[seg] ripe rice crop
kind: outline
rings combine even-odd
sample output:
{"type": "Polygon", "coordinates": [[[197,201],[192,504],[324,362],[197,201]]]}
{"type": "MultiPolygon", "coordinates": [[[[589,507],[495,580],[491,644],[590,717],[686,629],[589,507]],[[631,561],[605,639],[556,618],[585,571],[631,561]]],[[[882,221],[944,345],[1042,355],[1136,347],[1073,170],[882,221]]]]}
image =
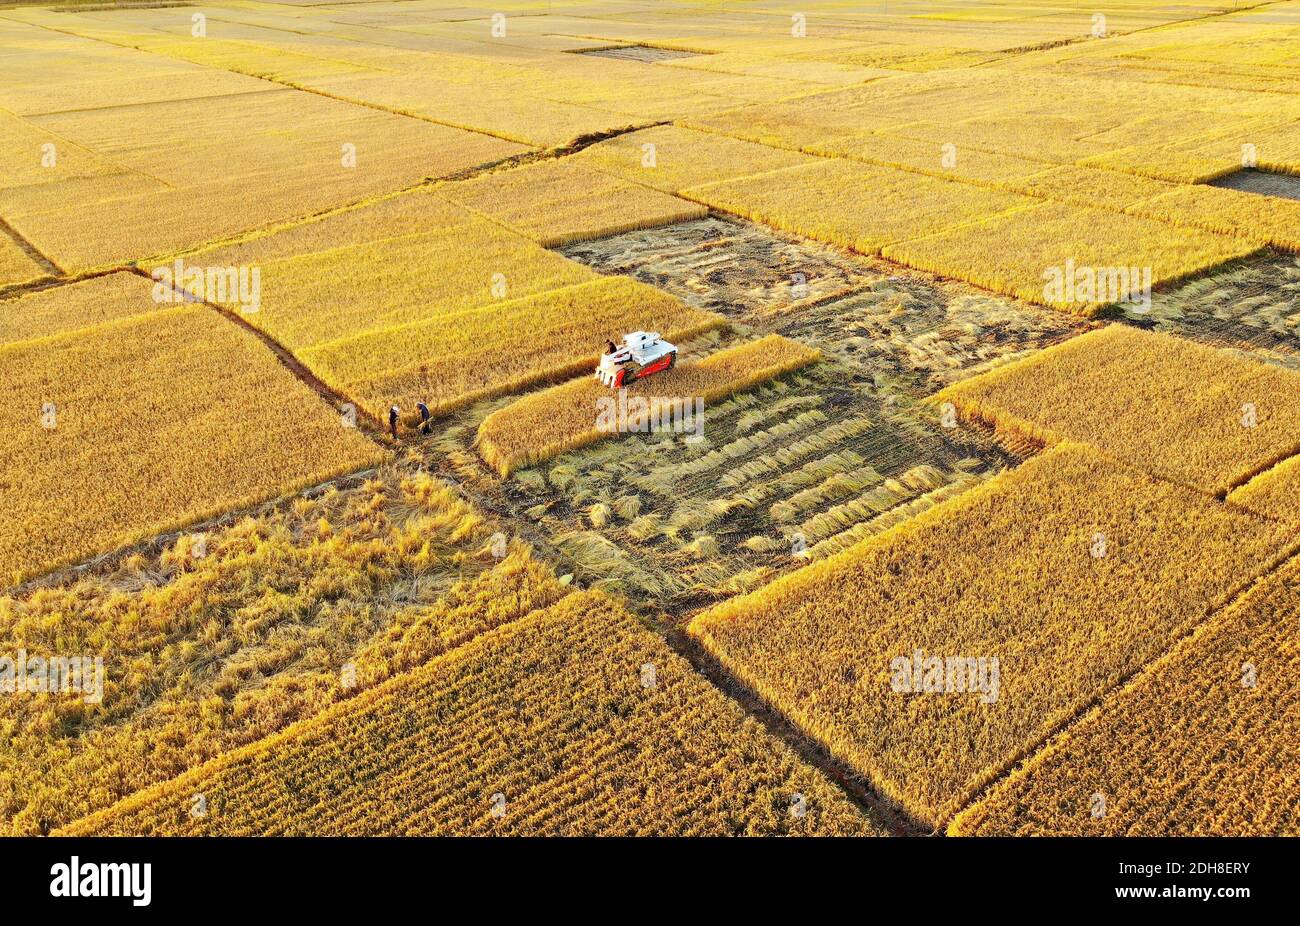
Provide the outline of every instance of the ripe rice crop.
{"type": "Polygon", "coordinates": [[[1300,201],[1210,186],[1176,186],[1171,191],[1131,206],[1130,211],[1166,221],[1181,227],[1194,227],[1253,240],[1262,240],[1277,247],[1300,253],[1300,201]]]}
{"type": "MultiPolygon", "coordinates": [[[[1122,212],[1145,200],[1179,189],[1175,184],[1121,172],[1069,165],[1048,168],[1031,176],[1011,178],[1002,184],[1006,188],[1026,195],[1093,208],[1103,208],[1122,212]]],[[[1141,213],[1153,218],[1165,217],[1147,212],[1141,213]]]]}
{"type": "MultiPolygon", "coordinates": [[[[485,246],[478,236],[498,231],[496,227],[433,192],[429,187],[421,188],[379,198],[262,232],[250,233],[241,239],[199,252],[194,260],[223,264],[269,264],[290,258],[305,257],[316,252],[326,252],[356,244],[388,241],[455,229],[471,238],[472,249],[477,250],[485,246]]],[[[521,244],[519,237],[501,234],[517,244],[521,244]]],[[[448,272],[451,267],[438,267],[441,272],[448,272]]]]}
{"type": "Polygon", "coordinates": [[[631,230],[699,218],[707,214],[707,209],[659,191],[581,165],[569,160],[547,160],[508,170],[495,171],[474,179],[445,185],[438,190],[449,199],[485,215],[549,248],[631,230]]]}
{"type": "Polygon", "coordinates": [[[315,373],[379,416],[394,402],[410,412],[422,400],[436,413],[443,413],[481,398],[594,369],[605,338],[622,330],[653,330],[670,339],[686,338],[726,323],[722,316],[690,308],[673,297],[626,277],[599,277],[590,282],[442,316],[404,326],[375,331],[303,351],[300,356],[315,373]]]}
{"type": "MultiPolygon", "coordinates": [[[[477,441],[482,458],[505,478],[517,468],[534,464],[609,436],[596,427],[598,400],[618,395],[589,376],[531,394],[485,417],[478,430],[477,441]]],[[[709,403],[816,361],[821,356],[818,351],[777,335],[771,335],[744,345],[720,351],[694,363],[684,363],[630,387],[626,395],[651,401],[657,397],[676,397],[709,403]]]]}
{"type": "Polygon", "coordinates": [[[294,378],[255,337],[206,308],[182,307],[123,319],[81,331],[0,346],[0,451],[8,466],[1,502],[7,515],[0,531],[0,581],[13,581],[238,507],[243,507],[377,462],[385,454],[294,378]]]}
{"type": "Polygon", "coordinates": [[[60,334],[118,319],[157,311],[160,305],[152,299],[151,285],[133,273],[121,272],[72,284],[54,287],[22,295],[9,302],[0,302],[0,344],[60,334]]]}
{"type": "MultiPolygon", "coordinates": [[[[198,100],[266,88],[253,78],[166,59],[108,42],[90,42],[62,30],[93,28],[94,17],[75,17],[47,9],[9,9],[2,27],[8,52],[6,69],[0,80],[6,108],[15,113],[29,115],[85,108],[99,108],[168,100],[198,100]]],[[[126,38],[116,24],[132,14],[119,12],[100,21],[115,23],[104,34],[126,38]]],[[[129,40],[138,41],[153,31],[137,27],[129,40]]]]}
{"type": "Polygon", "coordinates": [[[1144,218],[1062,203],[1038,203],[1027,208],[1008,211],[981,221],[886,246],[883,251],[885,257],[915,268],[960,279],[997,292],[1082,315],[1091,315],[1104,306],[1127,298],[1136,292],[1134,285],[1103,298],[1080,293],[1077,299],[1051,293],[1047,285],[1053,268],[1151,268],[1151,285],[1170,283],[1256,251],[1265,245],[1263,239],[1237,238],[1196,229],[1172,229],[1168,224],[1144,218]]]}
{"type": "Polygon", "coordinates": [[[1300,707],[1294,682],[1300,667],[1300,560],[1293,560],[1265,579],[1120,690],[1111,694],[982,799],[953,819],[948,832],[960,835],[1298,835],[1300,826],[1294,775],[1300,731],[1300,707]]]}
{"type": "MultiPolygon", "coordinates": [[[[1139,175],[1189,185],[1202,184],[1238,170],[1242,165],[1243,144],[1258,144],[1264,152],[1281,153],[1274,140],[1279,135],[1275,120],[1268,116],[1225,119],[1222,115],[1214,117],[1213,123],[1194,131],[1187,125],[1179,127],[1174,140],[1159,145],[1143,144],[1114,148],[1093,155],[1080,162],[1086,165],[1126,171],[1139,175]]],[[[1293,125],[1282,128],[1282,136],[1294,133],[1293,125]]]]}
{"type": "Polygon", "coordinates": [[[887,168],[832,160],[825,160],[775,171],[686,189],[684,196],[771,226],[873,256],[888,245],[1028,204],[1033,201],[1016,195],[887,168]]]}
{"type": "Polygon", "coordinates": [[[694,672],[690,665],[613,600],[598,593],[578,593],[250,747],[232,752],[178,779],[144,791],[64,829],[68,834],[429,834],[605,835],[858,834],[880,831],[819,772],[801,763],[792,751],[694,672]],[[193,794],[204,794],[208,812],[200,818],[187,812],[193,794]]]}
{"type": "Polygon", "coordinates": [[[93,654],[104,659],[103,701],[9,697],[0,700],[0,713],[9,735],[0,759],[0,833],[37,835],[108,806],[144,786],[168,780],[228,750],[248,744],[450,650],[483,632],[557,601],[571,590],[517,541],[497,546],[496,527],[460,498],[452,487],[426,474],[383,468],[359,485],[338,487],[175,540],[158,551],[126,557],[112,571],[94,570],[70,585],[41,588],[20,597],[0,598],[0,643],[6,653],[47,654],[56,633],[60,652],[93,654]]]}
{"type": "Polygon", "coordinates": [[[46,270],[14,241],[0,229],[0,288],[7,286],[31,282],[47,275],[46,270]]]}
{"type": "Polygon", "coordinates": [[[933,401],[951,401],[964,416],[992,424],[997,429],[1044,445],[1064,440],[1087,442],[1136,466],[1210,493],[1222,494],[1284,458],[1300,452],[1300,373],[1258,363],[1180,338],[1112,324],[941,391],[933,401]]]}
{"type": "Polygon", "coordinates": [[[1205,496],[1117,464],[1092,448],[1066,443],[902,524],[694,618],[688,630],[743,683],[920,820],[939,827],[989,782],[1081,708],[1158,654],[1275,561],[1288,539],[1288,528],[1231,509],[1205,496]],[[897,681],[899,657],[910,663],[917,650],[926,658],[996,659],[1000,681],[979,691],[917,691],[897,681]]]}
{"type": "MultiPolygon", "coordinates": [[[[422,56],[407,72],[319,77],[308,82],[310,87],[323,93],[446,124],[530,146],[549,147],[566,145],[581,137],[623,129],[648,121],[585,104],[559,101],[535,94],[537,87],[553,85],[553,74],[536,69],[504,86],[500,62],[474,62],[479,72],[466,83],[429,73],[429,56],[422,56]]],[[[440,72],[464,58],[443,55],[435,59],[440,72]]],[[[391,56],[392,47],[383,49],[384,58],[391,56]]]]}
{"type": "MultiPolygon", "coordinates": [[[[375,215],[377,233],[357,241],[342,237],[344,226],[320,232],[319,243],[298,236],[296,229],[229,248],[219,249],[186,259],[189,264],[224,266],[251,265],[261,268],[261,308],[246,318],[294,351],[416,322],[433,321],[468,311],[495,312],[497,306],[527,296],[600,278],[597,274],[484,219],[467,216],[460,222],[444,217],[435,197],[421,196],[431,206],[387,221],[382,213],[375,215]],[[432,231],[402,234],[421,212],[434,213],[432,231]],[[310,250],[288,253],[310,243],[310,250]]],[[[358,221],[369,221],[372,209],[359,210],[358,221]]]]}
{"type": "Polygon", "coordinates": [[[203,120],[190,119],[190,101],[112,107],[30,117],[39,127],[89,151],[112,157],[115,163],[165,182],[121,197],[105,189],[105,198],[69,203],[61,200],[58,183],[29,188],[27,198],[13,202],[5,220],[64,270],[80,271],[169,254],[252,229],[268,227],[514,154],[524,149],[501,140],[293,90],[279,89],[237,94],[203,102],[203,120]],[[166,126],[191,125],[191,131],[179,134],[166,126]]]}
{"type": "Polygon", "coordinates": [[[880,133],[872,133],[846,138],[833,138],[825,142],[805,145],[804,150],[830,157],[843,157],[868,163],[927,174],[945,179],[992,186],[1000,186],[1044,171],[1045,164],[1041,161],[966,147],[946,151],[944,143],[880,133]]]}
{"type": "Polygon", "coordinates": [[[1283,461],[1276,466],[1263,472],[1228,495],[1228,501],[1253,511],[1295,523],[1300,523],[1300,455],[1283,461]]]}
{"type": "Polygon", "coordinates": [[[669,125],[621,135],[589,147],[576,156],[576,160],[631,181],[669,193],[676,193],[685,188],[780,169],[813,160],[800,154],[715,134],[669,125]]]}
{"type": "Polygon", "coordinates": [[[121,170],[112,163],[74,145],[64,145],[61,154],[58,150],[60,139],[29,121],[4,110],[0,110],[0,164],[5,165],[5,173],[0,176],[0,189],[8,190],[66,181],[71,179],[116,173],[121,170]],[[44,156],[51,150],[57,156],[51,161],[44,156]],[[54,145],[52,149],[43,146],[54,145]]]}

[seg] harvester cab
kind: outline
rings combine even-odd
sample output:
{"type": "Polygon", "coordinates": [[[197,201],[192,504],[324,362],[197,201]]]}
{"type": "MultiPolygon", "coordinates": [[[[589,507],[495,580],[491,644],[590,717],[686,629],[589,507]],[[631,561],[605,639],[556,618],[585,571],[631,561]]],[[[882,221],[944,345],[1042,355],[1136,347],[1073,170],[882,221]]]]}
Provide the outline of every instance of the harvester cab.
{"type": "Polygon", "coordinates": [[[616,346],[609,342],[609,348],[602,357],[595,373],[596,378],[603,384],[611,388],[622,388],[637,380],[671,368],[676,364],[676,346],[661,339],[657,332],[638,331],[625,334],[622,345],[616,346]]]}

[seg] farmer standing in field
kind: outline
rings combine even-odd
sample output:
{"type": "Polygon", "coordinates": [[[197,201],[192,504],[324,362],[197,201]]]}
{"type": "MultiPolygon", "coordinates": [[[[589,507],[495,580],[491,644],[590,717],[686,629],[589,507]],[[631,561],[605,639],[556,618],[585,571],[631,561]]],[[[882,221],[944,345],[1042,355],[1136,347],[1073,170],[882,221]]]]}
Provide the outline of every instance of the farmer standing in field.
{"type": "Polygon", "coordinates": [[[396,405],[391,405],[389,412],[389,423],[391,435],[395,441],[398,438],[397,425],[400,412],[400,407],[396,405]]]}
{"type": "Polygon", "coordinates": [[[422,433],[427,435],[431,433],[430,424],[430,413],[426,403],[420,402],[417,407],[421,417],[421,425],[420,429],[422,433]]]}

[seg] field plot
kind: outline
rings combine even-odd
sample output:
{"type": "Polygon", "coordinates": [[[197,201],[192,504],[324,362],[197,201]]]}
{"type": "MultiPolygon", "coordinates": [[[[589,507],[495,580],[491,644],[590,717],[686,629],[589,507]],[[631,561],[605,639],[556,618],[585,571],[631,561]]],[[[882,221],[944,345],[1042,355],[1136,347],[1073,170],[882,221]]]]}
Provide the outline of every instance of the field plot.
{"type": "MultiPolygon", "coordinates": [[[[729,398],[705,403],[702,428],[623,434],[516,471],[503,483],[480,462],[471,444],[511,419],[510,405],[481,402],[453,420],[432,449],[458,477],[497,498],[538,529],[543,544],[582,580],[653,597],[674,612],[749,588],[905,519],[975,484],[1036,448],[1017,441],[1004,448],[979,427],[944,428],[918,400],[950,382],[1069,336],[1082,328],[1077,320],[917,279],[885,275],[891,269],[818,246],[784,239],[748,223],[713,218],[572,245],[564,253],[603,272],[632,274],[702,309],[723,313],[737,326],[760,325],[822,353],[823,361],[729,398]]],[[[728,357],[741,336],[710,334],[679,345],[682,369],[704,354],[728,357]]],[[[521,411],[539,406],[540,394],[520,400],[521,411]]],[[[538,424],[539,436],[553,424],[538,424]]]]}
{"type": "Polygon", "coordinates": [[[824,160],[772,172],[683,190],[684,196],[790,233],[802,235],[868,255],[878,255],[887,245],[1032,204],[1028,198],[906,172],[834,160],[824,160]]]}
{"type": "Polygon", "coordinates": [[[31,282],[47,275],[46,269],[36,260],[17,242],[0,230],[0,288],[31,282]]]}
{"type": "Polygon", "coordinates": [[[93,189],[70,202],[63,199],[64,183],[49,182],[12,191],[4,198],[4,220],[64,270],[77,271],[165,254],[317,212],[521,152],[525,148],[501,140],[258,82],[257,90],[202,101],[202,120],[188,119],[190,102],[155,102],[29,115],[24,118],[36,128],[53,134],[72,151],[90,152],[116,167],[117,173],[99,178],[93,189]],[[177,135],[172,126],[193,123],[193,130],[177,135]],[[153,185],[136,189],[142,176],[153,185]]]}
{"type": "Polygon", "coordinates": [[[797,153],[773,148],[718,135],[667,125],[624,134],[588,147],[575,156],[578,161],[628,180],[670,193],[677,193],[686,188],[780,169],[815,160],[797,153]]]}
{"type": "Polygon", "coordinates": [[[103,701],[8,697],[0,705],[8,736],[0,761],[0,832],[41,835],[154,783],[165,781],[231,749],[246,745],[462,644],[482,632],[556,602],[570,591],[521,544],[496,538],[498,529],[446,484],[409,468],[385,467],[363,479],[235,517],[92,571],[74,583],[0,599],[0,638],[6,651],[41,654],[74,652],[103,658],[103,701]]]}
{"type": "Polygon", "coordinates": [[[544,381],[560,379],[593,366],[606,338],[619,325],[660,331],[665,337],[688,337],[724,323],[722,317],[686,306],[676,299],[627,278],[604,277],[444,198],[437,192],[416,191],[188,257],[193,266],[258,266],[261,280],[260,306],[247,320],[285,345],[317,376],[378,418],[394,403],[413,416],[418,401],[440,414],[481,398],[544,381]]]}
{"type": "Polygon", "coordinates": [[[570,161],[549,160],[517,168],[492,172],[476,179],[446,185],[439,191],[452,200],[498,221],[545,246],[551,247],[636,229],[701,217],[707,211],[702,207],[636,183],[625,181],[570,161]]]}
{"type": "Polygon", "coordinates": [[[793,304],[813,301],[867,285],[880,277],[878,272],[817,243],[778,236],[760,226],[713,217],[571,245],[562,250],[567,257],[601,272],[626,274],[670,292],[694,306],[730,315],[746,315],[786,309],[793,304]]]}
{"type": "Polygon", "coordinates": [[[723,317],[691,308],[671,296],[625,277],[602,277],[585,283],[336,341],[302,351],[302,359],[327,382],[337,386],[378,417],[394,402],[409,409],[422,400],[438,415],[479,399],[593,369],[603,346],[602,335],[617,328],[658,331],[666,338],[685,338],[725,324],[723,317]]]}
{"type": "Polygon", "coordinates": [[[251,504],[375,463],[384,452],[330,410],[313,391],[299,382],[251,335],[207,308],[176,308],[55,336],[0,345],[3,457],[9,462],[2,499],[9,514],[0,535],[0,574],[6,583],[235,508],[251,504]]]}
{"type": "Polygon", "coordinates": [[[437,318],[597,279],[595,274],[433,194],[416,191],[226,247],[219,247],[186,259],[195,266],[254,266],[260,269],[262,292],[258,311],[247,319],[295,351],[376,331],[437,318]]]}
{"type": "Polygon", "coordinates": [[[134,273],[119,272],[77,283],[52,287],[0,301],[0,344],[27,340],[61,334],[119,319],[158,311],[161,305],[153,299],[152,286],[134,273]]]}
{"type": "Polygon", "coordinates": [[[969,835],[1296,835],[1300,826],[1294,770],[1300,761],[1300,705],[1294,681],[1300,666],[1300,561],[1293,561],[1265,579],[1166,656],[1151,665],[1123,689],[1112,694],[951,824],[948,832],[969,835]]]}
{"type": "Polygon", "coordinates": [[[738,678],[920,820],[938,827],[1000,772],[1089,702],[1155,656],[1279,559],[1289,534],[1283,526],[1235,512],[1216,501],[1114,463],[1093,449],[1065,444],[903,526],[695,617],[689,630],[738,678]],[[939,687],[918,690],[898,680],[898,658],[911,665],[918,651],[924,659],[940,658],[939,687]],[[961,659],[962,685],[943,690],[948,657],[961,659]],[[983,661],[981,689],[966,688],[967,659],[983,661]]]}
{"type": "Polygon", "coordinates": [[[1217,0],[1129,1],[1100,10],[989,2],[666,4],[509,0],[490,10],[429,0],[215,2],[0,8],[0,539],[0,653],[87,653],[104,659],[103,700],[10,698],[0,705],[0,832],[796,834],[906,832],[1161,832],[1295,831],[1293,650],[1300,516],[1300,141],[1300,0],[1229,9],[1217,0]],[[675,367],[616,392],[590,376],[606,340],[654,330],[679,348],[675,367]],[[1260,674],[1255,689],[1231,687],[1243,662],[1260,674]],[[1083,819],[1095,791],[1114,815],[1083,819]],[[397,406],[393,437],[371,440],[397,406]],[[188,813],[200,789],[209,815],[188,813]]]}
{"type": "MultiPolygon", "coordinates": [[[[164,58],[134,48],[94,41],[54,29],[39,28],[31,22],[61,25],[65,30],[84,21],[81,17],[44,10],[5,9],[0,23],[5,65],[0,84],[4,108],[20,116],[134,103],[194,100],[265,89],[265,84],[251,77],[164,58]]],[[[110,22],[124,22],[120,10],[103,18],[110,22]]],[[[151,14],[156,21],[167,15],[156,11],[151,14]]]]}
{"type": "Polygon", "coordinates": [[[596,835],[868,834],[880,831],[823,776],[800,761],[610,598],[583,592],[467,645],[277,735],[67,827],[63,832],[90,834],[463,834],[596,835]],[[210,812],[199,820],[187,810],[192,793],[204,793],[210,812]],[[806,812],[798,817],[789,808],[801,798],[806,812]]]}
{"type": "Polygon", "coordinates": [[[1262,240],[1276,247],[1300,253],[1300,201],[1285,198],[1210,186],[1197,185],[1178,187],[1132,206],[1132,211],[1183,226],[1197,227],[1256,241],[1262,240]]]}
{"type": "Polygon", "coordinates": [[[1293,200],[1300,200],[1300,177],[1295,174],[1253,169],[1244,169],[1214,181],[1211,186],[1254,193],[1267,196],[1282,197],[1293,200]]]}
{"type": "Polygon", "coordinates": [[[938,401],[951,401],[963,415],[1045,445],[1064,440],[1085,441],[1137,466],[1204,491],[1221,495],[1283,459],[1300,452],[1300,374],[1257,363],[1167,335],[1139,331],[1123,325],[1110,325],[1008,366],[954,386],[937,396],[938,401]]]}
{"type": "MultiPolygon", "coordinates": [[[[484,459],[505,477],[520,466],[537,464],[558,454],[612,435],[618,421],[609,421],[603,430],[598,422],[602,399],[609,403],[611,396],[608,388],[588,377],[529,395],[488,416],[479,427],[476,442],[484,459]]],[[[683,410],[689,416],[705,404],[741,391],[817,361],[820,352],[774,334],[753,342],[710,355],[699,362],[684,365],[621,392],[623,405],[645,399],[646,405],[627,425],[638,429],[671,414],[685,415],[665,404],[662,411],[655,400],[679,400],[690,405],[683,410]]]]}
{"type": "Polygon", "coordinates": [[[1055,293],[1050,286],[1053,270],[1069,275],[1076,268],[1149,268],[1152,286],[1171,283],[1257,251],[1265,246],[1264,240],[1237,238],[1189,228],[1177,233],[1161,222],[1062,204],[1039,204],[974,223],[884,247],[884,256],[917,269],[952,276],[998,292],[1087,316],[1109,304],[1140,297],[1140,283],[1128,274],[1112,287],[1105,279],[1108,295],[1073,288],[1055,293]]]}

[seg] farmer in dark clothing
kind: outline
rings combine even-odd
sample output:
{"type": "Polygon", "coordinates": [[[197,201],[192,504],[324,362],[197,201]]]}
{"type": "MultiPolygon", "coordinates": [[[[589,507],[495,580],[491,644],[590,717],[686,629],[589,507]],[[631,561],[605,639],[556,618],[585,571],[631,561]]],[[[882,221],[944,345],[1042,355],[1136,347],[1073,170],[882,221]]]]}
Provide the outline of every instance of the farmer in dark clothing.
{"type": "Polygon", "coordinates": [[[607,347],[605,353],[610,355],[616,351],[616,347],[615,343],[611,340],[607,340],[607,347]]]}
{"type": "Polygon", "coordinates": [[[398,439],[397,425],[400,412],[399,406],[393,404],[389,411],[389,425],[391,434],[394,440],[398,439]]]}
{"type": "Polygon", "coordinates": [[[426,404],[422,402],[417,403],[417,408],[421,417],[421,424],[420,429],[422,434],[427,434],[431,433],[430,424],[430,413],[426,404]]]}

